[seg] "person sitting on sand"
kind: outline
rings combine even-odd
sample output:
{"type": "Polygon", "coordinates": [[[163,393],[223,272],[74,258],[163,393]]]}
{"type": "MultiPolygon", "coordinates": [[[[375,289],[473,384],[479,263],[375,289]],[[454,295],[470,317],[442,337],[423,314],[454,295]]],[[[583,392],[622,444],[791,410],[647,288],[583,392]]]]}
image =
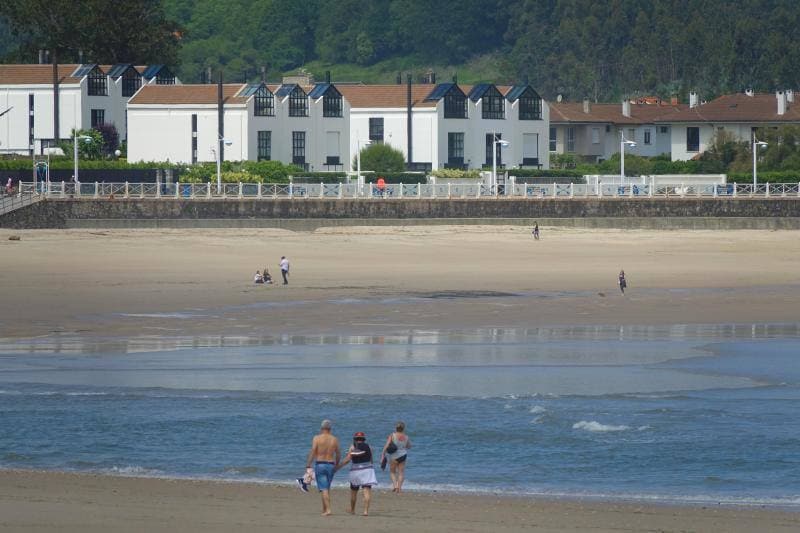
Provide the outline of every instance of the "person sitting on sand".
{"type": "Polygon", "coordinates": [[[340,454],[339,441],[332,433],[332,422],[326,419],[321,422],[320,433],[313,438],[311,447],[306,464],[306,468],[310,468],[314,462],[314,472],[316,483],[322,499],[322,516],[331,516],[330,489],[335,470],[340,461],[340,454]]]}
{"type": "Polygon", "coordinates": [[[364,507],[363,516],[368,516],[371,499],[371,488],[377,484],[373,462],[371,447],[366,442],[366,435],[362,432],[358,432],[354,434],[353,443],[343,461],[336,468],[336,472],[348,463],[351,463],[351,468],[349,474],[349,479],[351,491],[350,507],[348,512],[355,515],[355,510],[358,492],[361,487],[364,491],[364,507]]]}
{"type": "Polygon", "coordinates": [[[264,269],[263,278],[263,282],[266,284],[271,284],[273,283],[272,278],[267,268],[264,269]]]}
{"type": "Polygon", "coordinates": [[[257,271],[254,277],[254,282],[257,284],[263,284],[264,282],[264,280],[260,271],[257,271]]]}
{"type": "Polygon", "coordinates": [[[407,450],[411,448],[411,443],[409,437],[404,433],[405,427],[405,423],[401,421],[396,424],[396,430],[387,437],[387,440],[382,452],[381,463],[383,469],[388,460],[390,468],[390,475],[393,485],[393,492],[400,493],[404,480],[404,473],[407,456],[407,450]]]}

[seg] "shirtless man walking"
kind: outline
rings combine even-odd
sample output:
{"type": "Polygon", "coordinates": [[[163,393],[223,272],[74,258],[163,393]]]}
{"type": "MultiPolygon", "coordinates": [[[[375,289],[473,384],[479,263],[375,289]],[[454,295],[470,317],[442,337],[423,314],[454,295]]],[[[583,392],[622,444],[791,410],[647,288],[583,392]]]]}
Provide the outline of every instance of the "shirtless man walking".
{"type": "Polygon", "coordinates": [[[323,511],[322,516],[331,516],[330,488],[335,470],[340,461],[340,448],[338,439],[332,435],[332,422],[326,419],[322,421],[319,434],[314,437],[312,441],[311,449],[308,455],[306,468],[310,468],[313,462],[317,486],[321,494],[323,511]]]}

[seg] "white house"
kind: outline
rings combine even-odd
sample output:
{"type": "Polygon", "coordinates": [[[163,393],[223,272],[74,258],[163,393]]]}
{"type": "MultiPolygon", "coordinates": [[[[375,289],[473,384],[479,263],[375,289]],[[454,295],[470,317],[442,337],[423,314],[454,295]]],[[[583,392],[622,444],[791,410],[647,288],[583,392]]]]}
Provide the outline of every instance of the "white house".
{"type": "MultiPolygon", "coordinates": [[[[270,85],[256,84],[223,84],[223,137],[229,144],[224,147],[223,160],[275,160],[298,165],[310,171],[344,170],[349,156],[348,142],[349,138],[349,105],[334,84],[328,83],[304,86],[299,84],[270,85]]],[[[218,85],[149,85],[142,88],[128,104],[129,137],[128,156],[129,161],[169,161],[187,163],[216,161],[218,145],[218,85]]]]}
{"type": "Polygon", "coordinates": [[[730,134],[738,141],[751,142],[754,134],[760,129],[792,124],[800,124],[800,105],[796,105],[794,90],[778,91],[774,94],[757,94],[750,91],[743,93],[722,96],[707,103],[702,103],[698,97],[693,93],[688,107],[660,117],[656,123],[670,126],[672,161],[689,160],[703,153],[713,144],[715,135],[722,132],[730,134]]]}
{"type": "MultiPolygon", "coordinates": [[[[128,65],[60,64],[58,68],[59,84],[59,139],[69,139],[72,129],[86,129],[103,124],[114,124],[122,140],[127,139],[125,114],[127,102],[144,83],[178,83],[177,79],[162,65],[147,67],[128,65]],[[150,71],[150,77],[143,76],[144,71],[150,71]]],[[[0,153],[39,154],[47,147],[54,144],[54,103],[53,66],[48,64],[33,64],[29,65],[0,65],[0,112],[9,111],[0,118],[0,153]]]]}
{"type": "Polygon", "coordinates": [[[559,102],[551,104],[549,136],[549,152],[560,154],[573,154],[591,162],[598,162],[609,158],[620,151],[621,138],[635,142],[637,146],[626,146],[625,152],[643,156],[655,156],[671,152],[671,125],[657,121],[662,116],[679,110],[683,107],[674,101],[667,105],[656,98],[644,98],[637,101],[624,100],[622,104],[592,103],[586,98],[581,102],[559,102]]]}
{"type": "Polygon", "coordinates": [[[492,165],[492,147],[496,139],[510,142],[508,147],[497,146],[497,165],[510,167],[529,166],[548,167],[547,137],[549,116],[549,107],[530,86],[524,85],[509,87],[484,84],[473,87],[448,82],[436,85],[423,84],[369,85],[341,85],[340,89],[351,105],[350,118],[350,151],[355,153],[368,142],[381,142],[389,144],[403,152],[410,168],[421,170],[444,168],[479,168],[492,165]]]}

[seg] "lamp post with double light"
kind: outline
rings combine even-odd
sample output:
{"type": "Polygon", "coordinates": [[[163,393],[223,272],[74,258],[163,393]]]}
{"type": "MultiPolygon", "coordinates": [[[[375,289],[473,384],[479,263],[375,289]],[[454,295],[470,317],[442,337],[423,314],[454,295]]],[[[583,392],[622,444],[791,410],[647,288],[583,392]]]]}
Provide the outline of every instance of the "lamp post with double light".
{"type": "Polygon", "coordinates": [[[762,141],[758,141],[754,134],[753,139],[752,149],[753,153],[753,193],[757,192],[756,191],[757,183],[757,151],[758,147],[765,147],[769,144],[762,141]]]}
{"type": "Polygon", "coordinates": [[[629,146],[632,148],[636,147],[636,143],[634,141],[625,139],[623,130],[620,130],[620,170],[621,184],[624,185],[625,181],[625,167],[624,163],[625,151],[625,145],[629,146]]]}
{"type": "Polygon", "coordinates": [[[494,134],[493,148],[492,152],[493,158],[492,185],[492,188],[495,195],[497,195],[497,148],[498,144],[501,148],[510,147],[510,142],[497,138],[496,134],[494,134]]]}

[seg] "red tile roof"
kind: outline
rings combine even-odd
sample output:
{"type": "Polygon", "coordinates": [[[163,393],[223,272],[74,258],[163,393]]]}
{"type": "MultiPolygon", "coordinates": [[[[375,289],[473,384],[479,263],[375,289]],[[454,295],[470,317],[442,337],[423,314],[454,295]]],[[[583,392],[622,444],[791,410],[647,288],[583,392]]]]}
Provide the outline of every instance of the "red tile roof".
{"type": "MultiPolygon", "coordinates": [[[[129,104],[189,105],[194,104],[217,104],[217,84],[195,84],[193,85],[144,85],[129,102],[129,104]]],[[[223,96],[225,104],[244,104],[248,98],[236,96],[247,85],[243,84],[223,84],[223,96]]]]}
{"type": "Polygon", "coordinates": [[[800,122],[800,102],[787,103],[785,115],[777,115],[777,97],[773,94],[756,94],[751,96],[741,93],[737,94],[725,95],[709,102],[690,109],[687,107],[675,112],[663,115],[657,121],[662,122],[737,122],[752,123],[775,122],[800,122]]]}
{"type": "MultiPolygon", "coordinates": [[[[349,85],[343,84],[335,86],[350,104],[351,108],[405,108],[407,104],[407,85],[349,85]]],[[[426,102],[425,98],[433,91],[436,85],[426,84],[412,84],[412,106],[417,108],[424,107],[428,108],[436,107],[437,102],[426,102]]]]}
{"type": "Polygon", "coordinates": [[[631,117],[622,115],[622,103],[617,104],[601,103],[591,103],[589,113],[584,113],[582,102],[550,102],[550,123],[589,123],[634,124],[646,124],[655,122],[665,115],[676,112],[683,108],[688,108],[687,104],[675,106],[668,104],[642,104],[630,103],[631,117]]]}
{"type": "MultiPolygon", "coordinates": [[[[0,66],[0,85],[48,85],[52,84],[52,64],[4,64],[0,66]]],[[[72,64],[61,64],[57,67],[61,84],[76,84],[80,83],[81,78],[71,76],[80,65],[72,64]]]]}

